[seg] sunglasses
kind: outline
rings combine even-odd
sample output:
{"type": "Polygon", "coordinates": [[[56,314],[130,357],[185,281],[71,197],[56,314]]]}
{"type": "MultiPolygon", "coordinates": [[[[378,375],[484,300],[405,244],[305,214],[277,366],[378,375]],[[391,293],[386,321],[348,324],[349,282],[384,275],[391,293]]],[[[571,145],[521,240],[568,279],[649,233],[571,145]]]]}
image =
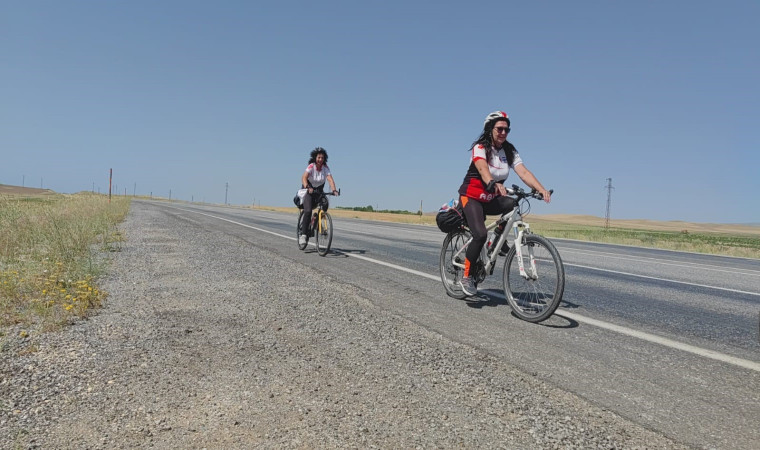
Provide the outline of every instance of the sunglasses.
{"type": "Polygon", "coordinates": [[[508,127],[495,127],[494,129],[499,133],[508,133],[510,132],[510,128],[508,127]]]}

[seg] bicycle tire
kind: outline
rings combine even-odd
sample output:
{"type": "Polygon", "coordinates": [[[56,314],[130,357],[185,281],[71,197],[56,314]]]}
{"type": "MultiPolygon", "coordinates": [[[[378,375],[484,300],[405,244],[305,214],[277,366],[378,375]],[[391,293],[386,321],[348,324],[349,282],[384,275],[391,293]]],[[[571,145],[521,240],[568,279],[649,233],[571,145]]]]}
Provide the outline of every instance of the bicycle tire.
{"type": "MultiPolygon", "coordinates": [[[[454,266],[453,261],[454,256],[463,246],[470,239],[471,235],[468,231],[460,229],[447,234],[442,245],[439,263],[441,279],[446,292],[449,296],[458,299],[462,299],[468,296],[462,290],[459,283],[463,275],[464,269],[454,266]]],[[[462,259],[457,261],[464,264],[464,252],[461,252],[458,258],[462,259]]]]}
{"type": "Polygon", "coordinates": [[[514,314],[521,319],[529,322],[536,323],[546,320],[555,312],[561,302],[564,290],[565,280],[564,267],[560,256],[555,246],[547,239],[538,235],[528,234],[523,237],[522,249],[524,265],[526,272],[530,272],[530,257],[528,251],[532,247],[536,267],[537,279],[525,279],[519,272],[519,265],[516,249],[517,242],[509,249],[504,266],[503,280],[506,299],[514,314]]]}
{"type": "Polygon", "coordinates": [[[301,231],[301,222],[303,217],[304,211],[301,209],[299,213],[297,225],[296,230],[296,235],[297,239],[298,247],[300,250],[304,250],[308,244],[308,233],[307,236],[307,242],[302,245],[298,242],[298,240],[302,234],[301,231]]]}
{"type": "Polygon", "coordinates": [[[322,212],[322,218],[320,223],[315,231],[316,237],[316,243],[318,254],[321,256],[325,256],[329,252],[333,236],[332,218],[327,212],[322,212]]]}

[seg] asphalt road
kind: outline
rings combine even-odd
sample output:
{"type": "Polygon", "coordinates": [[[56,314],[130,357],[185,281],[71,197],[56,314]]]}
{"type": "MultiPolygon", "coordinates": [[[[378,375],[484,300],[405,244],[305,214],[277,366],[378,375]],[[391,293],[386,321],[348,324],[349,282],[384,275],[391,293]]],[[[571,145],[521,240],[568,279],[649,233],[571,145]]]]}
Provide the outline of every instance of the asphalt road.
{"type": "Polygon", "coordinates": [[[295,216],[291,214],[233,208],[157,203],[207,227],[231,234],[336,277],[365,291],[376,304],[446,337],[508,361],[511,365],[679,442],[699,447],[757,448],[760,433],[760,261],[553,239],[565,263],[567,280],[563,303],[553,318],[541,324],[529,324],[513,317],[502,295],[499,271],[482,285],[477,302],[456,301],[445,294],[438,275],[438,261],[443,234],[431,227],[334,218],[333,252],[321,258],[311,245],[302,253],[295,244],[295,216]]]}

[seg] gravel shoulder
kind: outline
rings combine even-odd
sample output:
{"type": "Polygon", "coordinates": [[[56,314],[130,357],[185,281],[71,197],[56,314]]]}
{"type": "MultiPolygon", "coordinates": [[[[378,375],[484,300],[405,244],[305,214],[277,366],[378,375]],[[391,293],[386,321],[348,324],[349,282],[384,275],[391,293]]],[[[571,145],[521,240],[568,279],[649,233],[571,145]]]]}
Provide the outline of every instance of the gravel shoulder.
{"type": "Polygon", "coordinates": [[[509,366],[483,352],[452,341],[379,308],[358,289],[276,253],[215,230],[202,228],[190,218],[165,212],[152,205],[135,202],[122,228],[127,241],[115,256],[103,287],[110,295],[101,311],[62,330],[22,339],[10,328],[0,340],[0,448],[303,448],[366,447],[615,448],[681,448],[680,445],[509,366]]]}

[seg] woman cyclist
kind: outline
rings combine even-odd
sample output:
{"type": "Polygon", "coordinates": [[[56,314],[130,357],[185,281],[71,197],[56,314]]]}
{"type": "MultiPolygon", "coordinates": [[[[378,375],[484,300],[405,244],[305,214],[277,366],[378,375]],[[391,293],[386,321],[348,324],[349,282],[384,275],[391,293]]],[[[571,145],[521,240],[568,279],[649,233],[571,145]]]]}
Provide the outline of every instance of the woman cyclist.
{"type": "Polygon", "coordinates": [[[508,195],[503,183],[512,168],[525,184],[541,193],[547,204],[551,199],[550,192],[546,190],[530,170],[524,164],[516,149],[507,139],[511,121],[504,111],[496,111],[486,117],[482,134],[472,145],[471,151],[470,164],[459,191],[461,204],[473,239],[466,251],[465,267],[463,277],[460,282],[460,286],[465,294],[471,296],[478,292],[470,273],[471,266],[478,258],[487,238],[487,231],[485,227],[485,215],[499,215],[510,211],[515,207],[516,201],[508,195]]]}
{"type": "Polygon", "coordinates": [[[301,187],[308,190],[307,194],[303,197],[302,204],[304,212],[300,226],[299,245],[305,245],[307,241],[307,233],[312,212],[313,207],[320,198],[323,192],[325,180],[329,182],[334,195],[339,195],[329,168],[327,165],[328,155],[323,147],[317,147],[311,151],[308,165],[301,178],[301,187]]]}

